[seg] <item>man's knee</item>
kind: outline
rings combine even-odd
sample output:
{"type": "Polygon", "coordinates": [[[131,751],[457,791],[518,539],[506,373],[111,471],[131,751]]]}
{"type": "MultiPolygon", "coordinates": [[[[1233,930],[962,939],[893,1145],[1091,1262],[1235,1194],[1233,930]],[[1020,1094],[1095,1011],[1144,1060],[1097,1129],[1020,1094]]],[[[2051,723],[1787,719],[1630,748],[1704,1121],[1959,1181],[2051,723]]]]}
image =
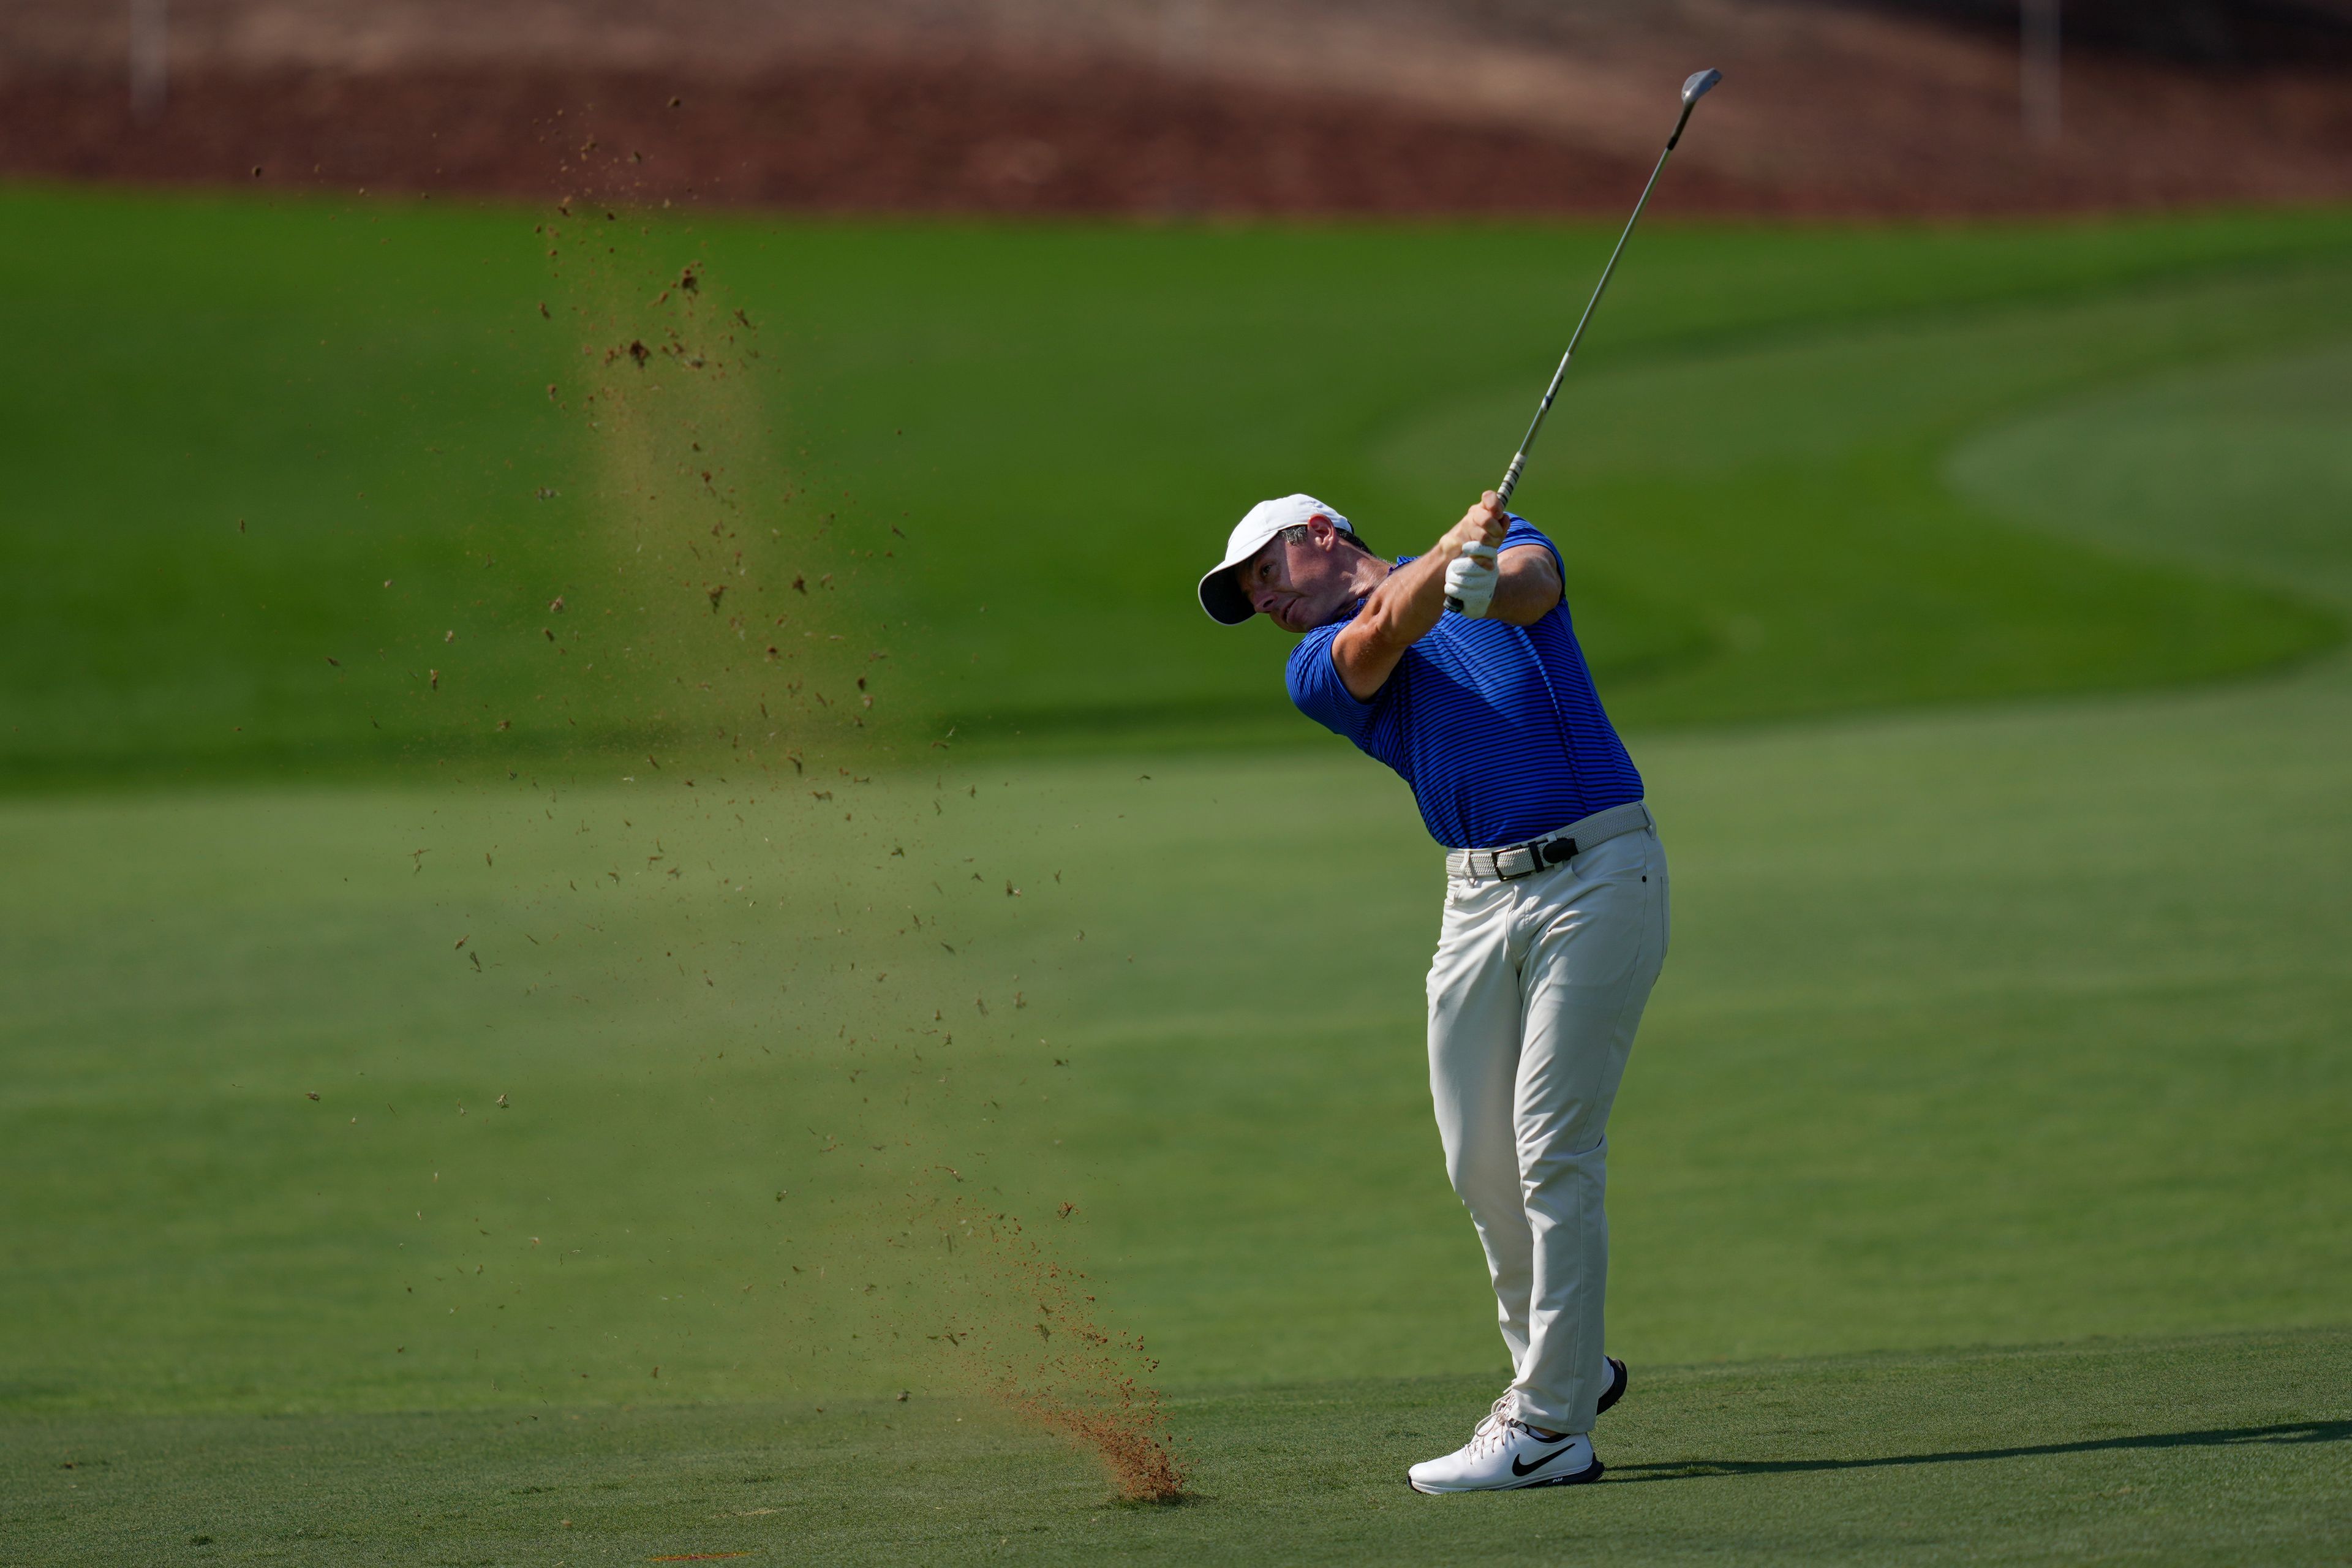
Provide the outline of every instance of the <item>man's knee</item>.
{"type": "Polygon", "coordinates": [[[1446,1173],[1455,1193],[1475,1216],[1488,1211],[1517,1206],[1521,1178],[1518,1163],[1507,1150],[1481,1148],[1447,1151],[1446,1173]]]}
{"type": "Polygon", "coordinates": [[[1524,1191],[1530,1194],[1586,1183],[1599,1184],[1605,1181],[1607,1142],[1604,1134],[1579,1147],[1564,1140],[1522,1147],[1517,1177],[1524,1191]]]}

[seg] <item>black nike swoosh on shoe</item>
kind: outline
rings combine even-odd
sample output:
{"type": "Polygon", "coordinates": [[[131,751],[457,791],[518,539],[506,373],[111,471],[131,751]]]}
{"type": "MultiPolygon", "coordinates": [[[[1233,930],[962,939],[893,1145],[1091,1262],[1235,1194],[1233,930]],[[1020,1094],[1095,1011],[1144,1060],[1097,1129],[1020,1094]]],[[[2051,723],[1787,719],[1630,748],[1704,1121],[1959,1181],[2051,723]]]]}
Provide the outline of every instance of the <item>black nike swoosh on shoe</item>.
{"type": "Polygon", "coordinates": [[[1601,1480],[1606,1468],[1597,1458],[1588,1468],[1580,1472],[1555,1474],[1519,1483],[1514,1489],[1545,1489],[1586,1484],[1601,1480]]]}
{"type": "Polygon", "coordinates": [[[1569,1450],[1573,1445],[1573,1437],[1563,1437],[1560,1441],[1562,1446],[1530,1464],[1522,1464],[1520,1460],[1515,1458],[1512,1462],[1512,1470],[1515,1476],[1524,1477],[1531,1474],[1569,1450]]]}

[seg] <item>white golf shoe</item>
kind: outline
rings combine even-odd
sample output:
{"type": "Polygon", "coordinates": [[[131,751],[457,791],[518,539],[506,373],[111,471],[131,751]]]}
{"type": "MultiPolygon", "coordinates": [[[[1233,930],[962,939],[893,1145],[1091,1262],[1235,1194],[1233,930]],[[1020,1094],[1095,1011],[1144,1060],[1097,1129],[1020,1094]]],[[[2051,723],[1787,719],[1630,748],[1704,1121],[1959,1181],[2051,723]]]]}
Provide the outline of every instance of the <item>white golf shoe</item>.
{"type": "Polygon", "coordinates": [[[1546,1437],[1514,1417],[1504,1416],[1497,1411],[1480,1423],[1467,1445],[1452,1454],[1412,1466],[1408,1472],[1408,1483],[1417,1491],[1432,1494],[1581,1484],[1598,1480],[1604,1471],[1585,1433],[1546,1437]]]}

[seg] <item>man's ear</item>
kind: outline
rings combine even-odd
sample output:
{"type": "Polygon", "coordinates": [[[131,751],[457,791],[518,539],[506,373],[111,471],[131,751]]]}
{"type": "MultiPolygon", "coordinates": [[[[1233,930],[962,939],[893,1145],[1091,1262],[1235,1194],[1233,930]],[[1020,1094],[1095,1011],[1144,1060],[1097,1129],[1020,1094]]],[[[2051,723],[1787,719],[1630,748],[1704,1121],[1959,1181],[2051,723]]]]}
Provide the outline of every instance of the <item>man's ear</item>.
{"type": "Polygon", "coordinates": [[[1307,521],[1310,532],[1318,546],[1327,551],[1335,549],[1339,531],[1328,517],[1318,513],[1307,521]]]}

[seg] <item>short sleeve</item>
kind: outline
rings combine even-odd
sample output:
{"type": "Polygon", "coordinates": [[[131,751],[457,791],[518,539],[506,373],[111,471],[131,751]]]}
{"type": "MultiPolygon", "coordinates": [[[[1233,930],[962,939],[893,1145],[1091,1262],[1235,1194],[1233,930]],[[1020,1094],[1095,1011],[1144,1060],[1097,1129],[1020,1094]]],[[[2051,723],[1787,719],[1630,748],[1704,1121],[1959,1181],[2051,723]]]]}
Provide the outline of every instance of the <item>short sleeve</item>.
{"type": "Polygon", "coordinates": [[[1556,545],[1548,536],[1515,514],[1510,514],[1509,526],[1498,550],[1504,552],[1523,546],[1540,546],[1550,552],[1562,584],[1567,581],[1565,564],[1556,545]]]}
{"type": "Polygon", "coordinates": [[[1349,622],[1340,621],[1309,631],[1292,650],[1286,668],[1286,681],[1291,700],[1304,715],[1360,747],[1364,746],[1380,710],[1386,688],[1370,701],[1360,700],[1348,690],[1333,661],[1332,649],[1338,635],[1349,622]]]}

